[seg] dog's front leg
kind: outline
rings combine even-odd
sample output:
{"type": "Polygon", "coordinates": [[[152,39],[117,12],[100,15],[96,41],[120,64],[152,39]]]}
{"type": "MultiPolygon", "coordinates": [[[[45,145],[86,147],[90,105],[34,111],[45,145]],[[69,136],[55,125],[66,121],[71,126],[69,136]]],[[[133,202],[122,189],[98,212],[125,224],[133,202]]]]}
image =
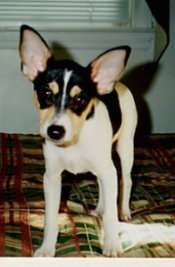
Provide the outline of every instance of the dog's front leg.
{"type": "Polygon", "coordinates": [[[115,257],[119,255],[121,252],[121,246],[119,238],[119,230],[120,232],[118,220],[117,199],[117,193],[118,189],[117,174],[116,170],[112,162],[106,168],[102,168],[101,173],[98,177],[100,179],[101,189],[103,204],[103,212],[102,216],[103,220],[104,236],[103,255],[112,257],[111,256],[115,257]]]}
{"type": "Polygon", "coordinates": [[[34,254],[34,256],[39,257],[45,257],[54,256],[55,254],[55,248],[57,239],[58,231],[58,224],[57,220],[59,207],[60,206],[61,188],[61,174],[59,177],[58,174],[50,176],[46,172],[44,176],[44,185],[45,205],[45,212],[44,233],[44,238],[41,246],[34,254]]]}

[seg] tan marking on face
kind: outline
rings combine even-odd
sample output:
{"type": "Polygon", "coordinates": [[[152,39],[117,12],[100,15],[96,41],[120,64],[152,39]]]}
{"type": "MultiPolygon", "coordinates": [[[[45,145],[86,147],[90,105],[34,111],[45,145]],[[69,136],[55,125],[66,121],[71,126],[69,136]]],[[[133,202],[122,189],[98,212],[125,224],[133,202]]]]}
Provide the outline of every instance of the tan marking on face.
{"type": "Polygon", "coordinates": [[[40,109],[40,105],[38,99],[36,91],[33,91],[33,97],[34,103],[36,108],[39,113],[40,127],[43,127],[45,123],[51,119],[54,115],[55,114],[55,110],[54,106],[48,107],[50,108],[40,109]]]}
{"type": "Polygon", "coordinates": [[[48,120],[49,122],[54,115],[55,113],[55,107],[53,106],[50,107],[45,109],[41,109],[39,112],[40,118],[40,124],[41,128],[48,120]]]}
{"type": "Polygon", "coordinates": [[[81,93],[82,90],[79,86],[75,85],[75,87],[74,85],[70,91],[70,95],[72,98],[81,93]]]}
{"type": "Polygon", "coordinates": [[[33,90],[33,101],[35,106],[38,111],[39,111],[40,107],[40,106],[37,95],[36,91],[33,90]]]}
{"type": "Polygon", "coordinates": [[[86,108],[80,116],[79,116],[70,110],[68,109],[67,108],[66,112],[70,119],[72,124],[72,130],[73,134],[72,135],[72,139],[65,143],[64,146],[69,146],[74,144],[78,141],[81,130],[86,119],[93,106],[95,106],[96,102],[96,99],[92,99],[89,103],[86,108]]]}
{"type": "Polygon", "coordinates": [[[55,96],[59,91],[59,87],[57,82],[55,81],[53,81],[48,84],[49,86],[49,88],[53,93],[55,96]]]}

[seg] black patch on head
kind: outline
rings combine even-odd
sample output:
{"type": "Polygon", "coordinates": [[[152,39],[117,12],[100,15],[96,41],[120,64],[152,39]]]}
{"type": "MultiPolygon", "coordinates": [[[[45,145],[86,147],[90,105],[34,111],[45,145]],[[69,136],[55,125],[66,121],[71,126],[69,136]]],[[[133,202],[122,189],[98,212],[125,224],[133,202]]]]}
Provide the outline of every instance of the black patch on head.
{"type": "Polygon", "coordinates": [[[103,95],[99,95],[98,98],[105,104],[108,111],[112,126],[113,130],[113,134],[115,134],[119,129],[121,125],[122,117],[121,110],[119,102],[118,94],[115,89],[111,93],[103,95]]]}
{"type": "Polygon", "coordinates": [[[71,60],[63,60],[57,61],[53,59],[49,59],[46,71],[40,73],[34,81],[34,89],[36,90],[41,109],[44,109],[54,105],[59,112],[61,105],[61,101],[63,93],[64,80],[64,76],[65,70],[72,71],[69,81],[67,85],[65,103],[65,109],[72,109],[70,110],[80,116],[86,108],[89,102],[92,98],[96,96],[96,91],[94,83],[91,81],[89,72],[87,68],[85,68],[71,60]],[[59,92],[55,95],[49,88],[49,83],[53,81],[57,82],[59,87],[59,92]],[[82,89],[81,92],[73,97],[70,96],[70,92],[73,86],[78,86],[82,89]]]}

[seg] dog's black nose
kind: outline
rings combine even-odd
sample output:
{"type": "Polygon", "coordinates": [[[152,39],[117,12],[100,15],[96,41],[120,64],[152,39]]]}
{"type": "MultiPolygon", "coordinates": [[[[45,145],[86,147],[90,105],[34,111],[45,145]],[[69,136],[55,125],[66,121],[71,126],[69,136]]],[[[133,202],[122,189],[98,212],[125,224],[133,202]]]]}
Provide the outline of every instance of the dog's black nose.
{"type": "Polygon", "coordinates": [[[65,134],[65,130],[63,126],[55,125],[51,125],[50,127],[49,125],[48,132],[48,136],[52,139],[57,140],[61,139],[64,135],[65,134]]]}

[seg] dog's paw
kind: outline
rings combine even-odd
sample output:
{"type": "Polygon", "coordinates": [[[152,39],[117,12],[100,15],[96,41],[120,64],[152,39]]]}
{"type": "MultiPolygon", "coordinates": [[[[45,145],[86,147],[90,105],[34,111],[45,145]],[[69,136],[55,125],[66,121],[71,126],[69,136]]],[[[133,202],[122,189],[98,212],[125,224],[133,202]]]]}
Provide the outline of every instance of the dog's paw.
{"type": "Polygon", "coordinates": [[[131,213],[129,208],[125,209],[123,209],[120,213],[120,218],[122,221],[126,221],[126,222],[131,220],[131,213]]]}
{"type": "MultiPolygon", "coordinates": [[[[110,238],[109,238],[104,241],[103,250],[103,255],[107,257],[119,257],[122,253],[122,249],[121,244],[119,240],[119,237],[112,236],[114,237],[110,238]]],[[[112,229],[111,230],[112,232],[112,229]]]]}
{"type": "Polygon", "coordinates": [[[90,211],[90,215],[97,217],[100,216],[100,218],[103,214],[103,213],[100,209],[96,208],[97,209],[94,209],[90,211]]]}
{"type": "Polygon", "coordinates": [[[50,247],[41,246],[40,248],[35,251],[33,256],[36,257],[54,257],[55,253],[55,249],[49,248],[50,247]]]}

